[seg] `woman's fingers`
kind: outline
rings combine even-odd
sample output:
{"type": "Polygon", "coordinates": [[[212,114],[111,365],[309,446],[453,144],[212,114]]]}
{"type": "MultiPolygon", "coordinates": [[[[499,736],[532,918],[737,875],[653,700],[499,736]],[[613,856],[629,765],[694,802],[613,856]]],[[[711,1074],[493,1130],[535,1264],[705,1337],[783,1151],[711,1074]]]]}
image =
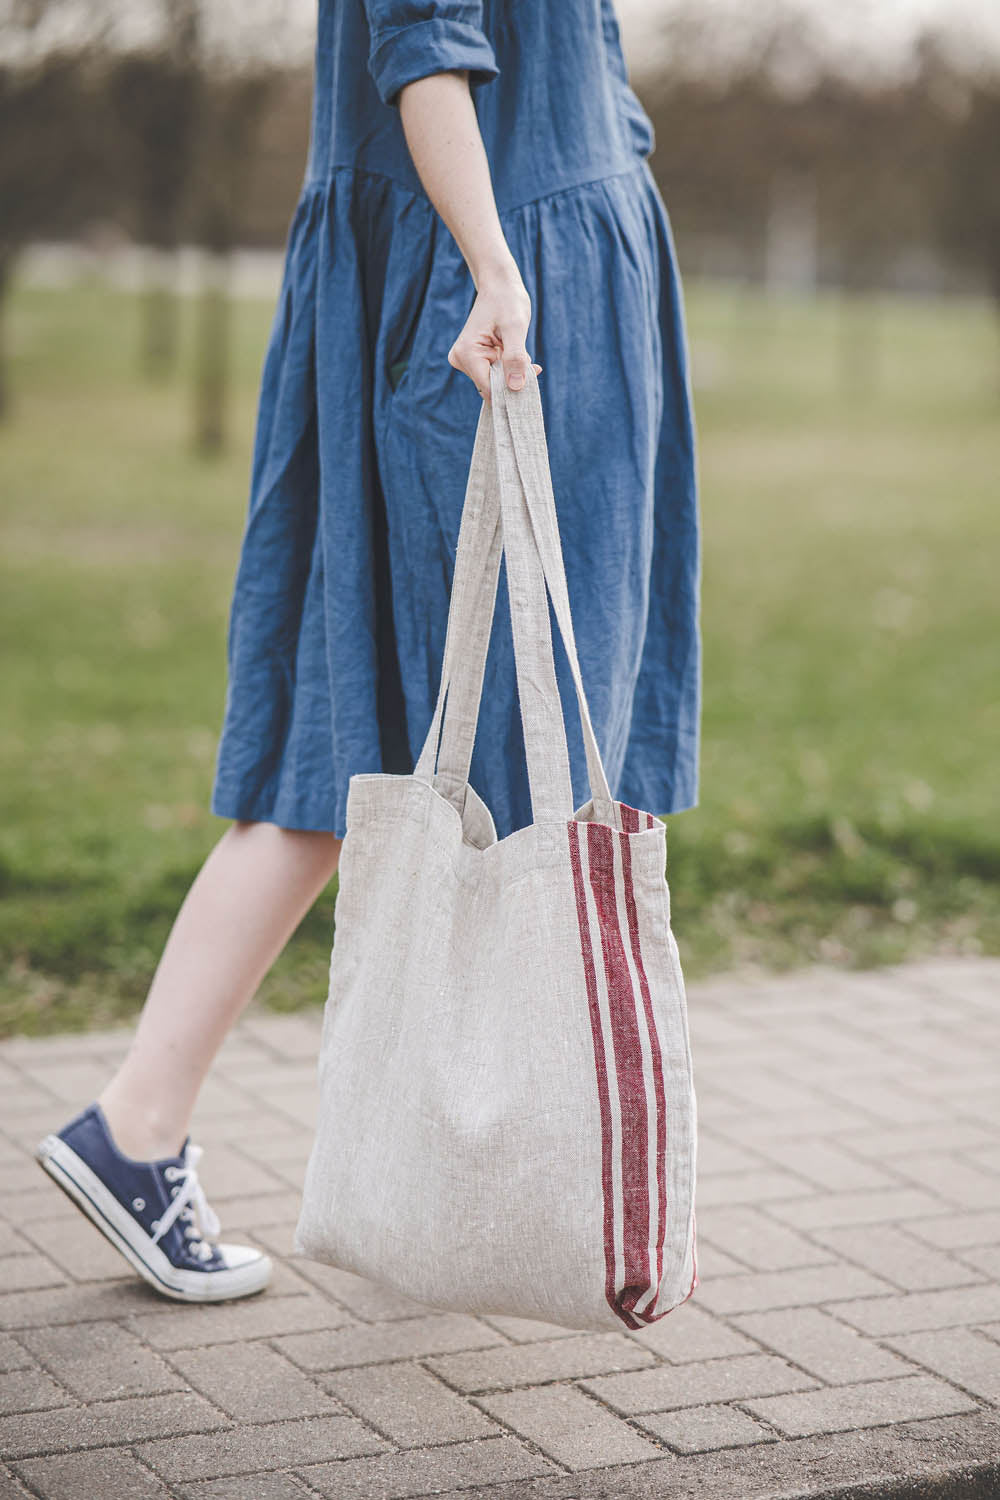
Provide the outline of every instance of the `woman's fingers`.
{"type": "MultiPolygon", "coordinates": [[[[494,275],[487,276],[479,282],[476,299],[465,325],[448,354],[449,363],[471,378],[483,400],[490,401],[490,366],[500,358],[508,388],[514,390],[523,388],[531,359],[526,349],[526,338],[531,319],[531,300],[517,270],[513,265],[494,275]]],[[[537,374],[542,367],[532,366],[537,374]]]]}

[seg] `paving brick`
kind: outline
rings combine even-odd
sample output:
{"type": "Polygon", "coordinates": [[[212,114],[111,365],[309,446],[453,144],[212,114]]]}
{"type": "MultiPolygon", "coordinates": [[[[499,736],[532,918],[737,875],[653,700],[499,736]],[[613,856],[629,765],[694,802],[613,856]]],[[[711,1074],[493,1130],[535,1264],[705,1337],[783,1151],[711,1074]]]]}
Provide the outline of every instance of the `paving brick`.
{"type": "Polygon", "coordinates": [[[915,1095],[898,1086],[896,1075],[887,1068],[883,1073],[870,1073],[854,1078],[844,1071],[838,1078],[836,1084],[828,1084],[828,1089],[843,1105],[845,1112],[843,1129],[857,1127],[859,1113],[869,1116],[875,1125],[928,1124],[940,1114],[940,1106],[932,1098],[915,1095]]]}
{"type": "Polygon", "coordinates": [[[36,1252],[7,1256],[0,1263],[0,1285],[6,1293],[37,1289],[65,1284],[67,1278],[63,1272],[43,1255],[36,1252]]]}
{"type": "Polygon", "coordinates": [[[654,1363],[654,1355],[635,1341],[616,1333],[596,1334],[577,1335],[546,1342],[431,1358],[426,1363],[451,1385],[468,1392],[539,1384],[543,1382],[648,1367],[654,1363]]]}
{"type": "Polygon", "coordinates": [[[166,1393],[188,1389],[185,1381],[157,1355],[146,1348],[133,1333],[110,1320],[22,1331],[21,1341],[78,1398],[89,1401],[166,1393]]]}
{"type": "Polygon", "coordinates": [[[530,1451],[511,1436],[373,1458],[338,1462],[300,1469],[312,1489],[332,1500],[397,1500],[486,1484],[513,1483],[560,1472],[546,1459],[530,1451]]]}
{"type": "Polygon", "coordinates": [[[382,1325],[360,1325],[326,1333],[311,1333],[277,1339],[275,1344],[298,1365],[307,1370],[327,1370],[410,1359],[462,1350],[484,1349],[504,1343],[502,1337],[484,1323],[462,1314],[442,1314],[404,1320],[382,1325]]]}
{"type": "Polygon", "coordinates": [[[901,1219],[918,1219],[941,1211],[940,1198],[919,1189],[902,1187],[892,1190],[845,1193],[828,1193],[768,1204],[769,1212],[781,1221],[794,1227],[805,1229],[835,1225],[889,1222],[901,1219]]]}
{"type": "Polygon", "coordinates": [[[860,1268],[842,1264],[833,1263],[787,1271],[752,1273],[724,1278],[711,1285],[706,1283],[698,1289],[702,1306],[720,1315],[826,1303],[883,1292],[890,1293],[895,1290],[889,1283],[860,1268]]]}
{"type": "Polygon", "coordinates": [[[99,1058],[69,1059],[45,1055],[22,1064],[22,1072],[28,1080],[41,1086],[62,1103],[66,1117],[88,1104],[107,1084],[110,1070],[99,1058]]]}
{"type": "Polygon", "coordinates": [[[7,1334],[0,1334],[0,1373],[31,1367],[33,1363],[31,1356],[20,1343],[7,1334]]]}
{"type": "Polygon", "coordinates": [[[995,1139],[994,1134],[980,1124],[961,1119],[945,1119],[936,1120],[933,1124],[891,1127],[883,1126],[876,1130],[866,1129],[845,1132],[839,1138],[840,1143],[856,1154],[878,1161],[885,1161],[922,1151],[955,1150],[988,1145],[995,1139]]]}
{"type": "Polygon", "coordinates": [[[18,1158],[17,1160],[0,1165],[0,1197],[7,1200],[24,1190],[30,1190],[40,1186],[43,1180],[40,1176],[37,1162],[29,1158],[18,1158]]]}
{"type": "Polygon", "coordinates": [[[971,1270],[989,1278],[994,1281],[1000,1281],[1000,1245],[975,1249],[966,1249],[961,1252],[960,1261],[971,1270]]]}
{"type": "Polygon", "coordinates": [[[1000,1316],[1000,1285],[985,1284],[965,1288],[864,1299],[838,1303],[835,1315],[868,1334],[878,1336],[987,1322],[1000,1316]]]}
{"type": "Polygon", "coordinates": [[[625,1416],[679,1407],[699,1406],[712,1402],[723,1402],[753,1396],[804,1390],[816,1386],[813,1379],[774,1356],[759,1354],[674,1367],[659,1367],[636,1372],[581,1380],[581,1386],[625,1416]]]}
{"type": "Polygon", "coordinates": [[[144,1340],[156,1349],[169,1350],[295,1333],[305,1329],[337,1329],[350,1321],[349,1315],[336,1305],[317,1295],[292,1295],[273,1297],[266,1291],[260,1295],[244,1301],[216,1305],[171,1307],[168,1311],[137,1315],[129,1319],[129,1326],[144,1340]]]}
{"type": "Polygon", "coordinates": [[[262,1343],[238,1342],[211,1348],[190,1349],[172,1353],[170,1362],[192,1387],[237,1420],[252,1421],[261,1416],[261,1394],[266,1391],[266,1414],[270,1420],[338,1413],[339,1408],[326,1392],[305,1376],[284,1356],[262,1343]]]}
{"type": "Polygon", "coordinates": [[[706,1238],[700,1237],[698,1260],[700,1279],[705,1282],[718,1276],[739,1274],[747,1270],[746,1264],[736,1259],[719,1248],[706,1238]]]}
{"type": "Polygon", "coordinates": [[[978,1332],[963,1328],[952,1328],[936,1331],[892,1337],[886,1340],[892,1348],[929,1371],[961,1387],[966,1391],[996,1404],[1000,1402],[1000,1345],[978,1332]]]}
{"type": "MultiPolygon", "coordinates": [[[[858,1111],[817,1098],[805,1117],[800,1110],[748,1112],[744,1106],[731,1116],[719,1119],[710,1111],[707,1117],[712,1119],[714,1128],[726,1137],[759,1151],[765,1149],[769,1142],[787,1139],[798,1140],[806,1126],[813,1135],[832,1136],[857,1126],[858,1111]]],[[[699,1101],[703,1092],[699,1088],[699,1101]]]]}
{"type": "Polygon", "coordinates": [[[728,1066],[713,1064],[711,1076],[714,1086],[721,1088],[753,1108],[768,1112],[780,1112],[797,1111],[806,1120],[816,1101],[815,1091],[792,1081],[777,1071],[763,1067],[749,1068],[741,1061],[728,1066]]]}
{"type": "Polygon", "coordinates": [[[53,1181],[44,1177],[40,1168],[36,1168],[36,1187],[23,1189],[5,1198],[0,1197],[0,1212],[9,1217],[13,1214],[19,1227],[27,1225],[35,1219],[61,1216],[68,1218],[79,1214],[79,1210],[53,1181]]]}
{"type": "Polygon", "coordinates": [[[757,1352],[755,1344],[730,1326],[693,1302],[686,1302],[646,1328],[629,1332],[625,1335],[656,1355],[674,1364],[694,1362],[715,1358],[757,1352]]]}
{"type": "Polygon", "coordinates": [[[215,1207],[218,1203],[220,1217],[227,1225],[235,1222],[230,1212],[229,1200],[269,1194],[284,1194],[286,1184],[269,1168],[227,1145],[218,1143],[205,1153],[204,1162],[199,1165],[199,1177],[209,1200],[215,1207]]]}
{"type": "Polygon", "coordinates": [[[10,1470],[0,1464],[0,1500],[33,1500],[28,1491],[10,1470]]]}
{"type": "Polygon", "coordinates": [[[698,1212],[698,1236],[724,1249],[752,1269],[762,1271],[791,1269],[830,1261],[834,1257],[804,1236],[750,1205],[736,1206],[721,1205],[703,1208],[699,1201],[698,1212]]]}
{"type": "Polygon", "coordinates": [[[169,1500],[170,1490],[126,1449],[108,1448],[21,1461],[17,1467],[39,1500],[169,1500]]]}
{"type": "Polygon", "coordinates": [[[4,1110],[6,1119],[40,1109],[46,1109],[50,1115],[59,1112],[59,1103],[48,1090],[24,1076],[4,1091],[4,1110]]]}
{"type": "Polygon", "coordinates": [[[799,1437],[817,1433],[843,1431],[977,1410],[976,1402],[953,1387],[929,1376],[914,1375],[903,1378],[744,1401],[745,1407],[790,1437],[799,1437]]]}
{"type": "Polygon", "coordinates": [[[898,1178],[858,1158],[834,1143],[818,1140],[811,1135],[795,1141],[773,1141],[766,1147],[769,1160],[821,1188],[834,1192],[898,1188],[901,1184],[898,1178]]]}
{"type": "Polygon", "coordinates": [[[134,1026],[122,1026],[81,1033],[77,1032],[47,1037],[16,1037],[5,1039],[0,1045],[0,1060],[17,1065],[30,1064],[47,1058],[62,1057],[73,1061],[83,1055],[104,1055],[109,1049],[128,1044],[134,1034],[134,1026]]]}
{"type": "Polygon", "coordinates": [[[173,1495],[182,1495],[184,1500],[306,1500],[314,1494],[290,1474],[271,1472],[194,1483],[172,1491],[173,1495]]]}
{"type": "Polygon", "coordinates": [[[297,1223],[297,1214],[289,1218],[266,1225],[259,1225],[249,1232],[255,1242],[271,1254],[289,1259],[299,1271],[307,1265],[317,1265],[317,1262],[307,1262],[305,1257],[295,1256],[293,1248],[294,1233],[297,1223]]]}
{"type": "Polygon", "coordinates": [[[231,1237],[234,1232],[252,1231],[259,1227],[284,1221],[297,1214],[301,1206],[301,1194],[293,1190],[283,1190],[276,1179],[273,1190],[266,1192],[253,1192],[226,1200],[219,1210],[225,1234],[231,1237]]]}
{"type": "Polygon", "coordinates": [[[655,1444],[573,1386],[553,1385],[531,1390],[504,1392],[480,1398],[480,1405],[516,1432],[534,1442],[542,1451],[573,1472],[616,1464],[629,1464],[661,1457],[661,1451],[655,1444]]]}
{"type": "Polygon", "coordinates": [[[355,1368],[322,1377],[325,1388],[332,1393],[352,1412],[402,1448],[415,1447],[497,1435],[497,1428],[478,1409],[449,1389],[425,1370],[413,1365],[394,1365],[355,1368]]]}
{"type": "Polygon", "coordinates": [[[247,1038],[266,1048],[272,1055],[289,1061],[316,1059],[322,1024],[322,1011],[317,1015],[296,1015],[278,1016],[261,1009],[247,1011],[234,1030],[233,1035],[240,1040],[247,1038]]]}
{"type": "Polygon", "coordinates": [[[698,1172],[700,1177],[715,1174],[757,1169],[764,1165],[759,1154],[703,1128],[699,1130],[698,1151],[698,1172]]]}
{"type": "Polygon", "coordinates": [[[729,1205],[742,1203],[758,1204],[792,1200],[814,1193],[813,1186],[799,1177],[776,1168],[762,1167],[751,1172],[722,1173],[698,1179],[697,1192],[699,1206],[706,1208],[718,1204],[729,1205]]]}
{"type": "Polygon", "coordinates": [[[514,1343],[528,1343],[562,1337],[574,1337],[574,1331],[563,1327],[538,1320],[497,1314],[478,1314],[477,1318],[499,1332],[514,1343]]]}
{"type": "Polygon", "coordinates": [[[408,1297],[347,1271],[302,1257],[294,1257],[292,1263],[297,1273],[343,1305],[357,1318],[369,1322],[384,1322],[403,1317],[426,1316],[428,1311],[426,1306],[408,1297]]]}
{"type": "Polygon", "coordinates": [[[262,1470],[300,1466],[318,1461],[383,1451],[388,1445],[356,1418],[347,1416],[322,1416],[299,1420],[253,1425],[205,1436],[190,1436],[144,1443],[137,1447],[137,1454],[169,1483],[253,1473],[262,1470]]]}
{"type": "Polygon", "coordinates": [[[301,1087],[275,1088],[260,1091],[259,1096],[270,1110],[291,1123],[298,1124],[315,1129],[318,1110],[318,1097],[316,1089],[306,1090],[301,1087]]]}
{"type": "Polygon", "coordinates": [[[208,1432],[225,1424],[226,1419],[199,1396],[185,1393],[100,1402],[88,1406],[0,1418],[0,1450],[13,1458],[127,1443],[170,1433],[208,1432]]]}
{"type": "Polygon", "coordinates": [[[219,1146],[237,1145],[248,1131],[268,1126],[275,1129],[285,1129],[289,1125],[287,1121],[265,1109],[261,1101],[255,1109],[252,1097],[247,1096],[242,1110],[200,1115],[196,1109],[191,1126],[193,1139],[206,1149],[206,1157],[219,1146]]]}
{"type": "Polygon", "coordinates": [[[234,1148],[249,1159],[266,1165],[273,1161],[292,1159],[307,1159],[313,1140],[313,1133],[305,1127],[286,1121],[279,1126],[269,1119],[261,1130],[241,1129],[238,1139],[234,1140],[234,1148]]]}
{"type": "Polygon", "coordinates": [[[40,1370],[24,1369],[6,1373],[0,1385],[0,1415],[54,1408],[73,1404],[73,1398],[47,1374],[40,1370]]]}
{"type": "Polygon", "coordinates": [[[895,1158],[893,1164],[895,1169],[915,1182],[929,1189],[946,1201],[961,1207],[978,1211],[1000,1210],[1000,1177],[965,1160],[959,1154],[940,1151],[916,1153],[895,1158]]]}
{"type": "Polygon", "coordinates": [[[308,1489],[290,1474],[270,1472],[194,1483],[170,1493],[183,1496],[183,1500],[306,1500],[315,1493],[308,1489]]]}
{"type": "Polygon", "coordinates": [[[22,1293],[0,1294],[0,1328],[15,1329],[71,1322],[83,1322],[113,1317],[162,1305],[160,1297],[137,1276],[126,1275],[121,1281],[82,1286],[71,1285],[22,1293]]]}
{"type": "MultiPolygon", "coordinates": [[[[11,1255],[29,1253],[32,1247],[31,1243],[18,1232],[12,1225],[0,1221],[0,1257],[5,1257],[11,1255]]],[[[0,1267],[0,1278],[4,1268],[0,1267]]]]}
{"type": "Polygon", "coordinates": [[[686,1454],[776,1441],[776,1435],[737,1408],[725,1405],[710,1405],[647,1415],[642,1418],[642,1426],[676,1450],[686,1454]]]}
{"type": "Polygon", "coordinates": [[[970,1247],[996,1245],[1000,1240],[1000,1212],[970,1213],[945,1213],[939,1208],[935,1215],[930,1217],[917,1217],[907,1223],[907,1231],[929,1244],[944,1249],[959,1249],[970,1247]]]}
{"type": "Polygon", "coordinates": [[[890,1224],[812,1229],[811,1236],[838,1258],[860,1264],[903,1290],[931,1290],[964,1285],[983,1279],[957,1258],[927,1246],[907,1230],[890,1224]]]}
{"type": "Polygon", "coordinates": [[[818,1308],[798,1308],[791,1310],[736,1316],[733,1321],[737,1327],[766,1347],[794,1363],[812,1375],[830,1384],[852,1383],[914,1373],[906,1363],[818,1308]]]}
{"type": "Polygon", "coordinates": [[[284,1160],[277,1159],[268,1164],[268,1170],[283,1183],[293,1188],[300,1193],[304,1186],[307,1167],[307,1163],[294,1156],[284,1160]]]}
{"type": "Polygon", "coordinates": [[[121,1280],[129,1271],[127,1263],[117,1249],[79,1212],[71,1218],[63,1216],[50,1219],[35,1219],[29,1226],[30,1241],[65,1273],[62,1279],[71,1278],[76,1281],[96,1281],[121,1280]]]}

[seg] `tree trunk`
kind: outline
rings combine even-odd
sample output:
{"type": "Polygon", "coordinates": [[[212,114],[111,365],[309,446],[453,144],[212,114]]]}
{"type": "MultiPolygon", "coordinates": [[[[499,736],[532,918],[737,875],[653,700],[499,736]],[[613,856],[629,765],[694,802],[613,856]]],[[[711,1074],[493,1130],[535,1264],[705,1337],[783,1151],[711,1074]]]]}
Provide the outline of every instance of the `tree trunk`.
{"type": "Polygon", "coordinates": [[[8,379],[6,332],[9,297],[15,253],[10,246],[0,246],[0,422],[6,421],[10,414],[10,393],[8,379]]]}
{"type": "Polygon", "coordinates": [[[140,360],[143,375],[150,380],[162,381],[168,378],[176,366],[179,341],[178,329],[179,313],[175,283],[176,257],[172,252],[161,249],[148,248],[145,253],[140,360]]]}
{"type": "Polygon", "coordinates": [[[195,390],[195,449],[205,455],[217,455],[225,445],[225,420],[229,379],[230,307],[229,287],[230,257],[226,252],[206,252],[202,258],[202,288],[200,294],[197,320],[195,390]]]}

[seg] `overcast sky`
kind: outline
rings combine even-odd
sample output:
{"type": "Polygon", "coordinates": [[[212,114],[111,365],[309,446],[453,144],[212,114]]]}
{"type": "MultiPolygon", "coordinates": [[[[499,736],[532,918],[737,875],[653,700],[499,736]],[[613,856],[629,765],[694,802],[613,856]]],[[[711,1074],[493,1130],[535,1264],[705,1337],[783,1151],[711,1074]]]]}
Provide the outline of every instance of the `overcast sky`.
{"type": "MultiPolygon", "coordinates": [[[[831,48],[891,65],[906,54],[907,41],[925,23],[944,27],[973,55],[1000,56],[1000,0],[774,0],[788,8],[806,10],[817,23],[831,48]]],[[[206,42],[214,41],[222,52],[262,50],[274,56],[277,46],[288,59],[309,60],[313,46],[317,0],[207,0],[204,11],[206,42]]],[[[650,44],[665,16],[682,0],[615,0],[630,68],[636,74],[657,54],[650,44]]],[[[0,54],[21,48],[45,50],[52,40],[87,25],[86,18],[94,7],[69,0],[47,11],[47,23],[32,39],[22,32],[16,49],[13,26],[4,40],[6,16],[13,10],[14,0],[0,0],[0,54]]],[[[162,0],[110,0],[120,42],[140,46],[154,40],[159,30],[162,0]]],[[[719,24],[720,39],[737,39],[767,14],[767,0],[702,0],[703,9],[719,24]]]]}
{"type": "MultiPolygon", "coordinates": [[[[906,42],[923,23],[945,24],[953,32],[1000,52],[1000,0],[790,0],[815,16],[834,44],[894,58],[905,52],[906,42]]],[[[614,0],[631,66],[638,66],[659,21],[670,12],[675,0],[614,0]]],[[[217,22],[229,36],[253,26],[255,15],[274,17],[274,0],[216,0],[217,22]]],[[[706,8],[732,17],[734,29],[741,29],[765,8],[767,0],[706,0],[706,8]]],[[[303,41],[314,33],[317,0],[288,0],[282,8],[286,17],[294,19],[294,31],[303,41]]]]}

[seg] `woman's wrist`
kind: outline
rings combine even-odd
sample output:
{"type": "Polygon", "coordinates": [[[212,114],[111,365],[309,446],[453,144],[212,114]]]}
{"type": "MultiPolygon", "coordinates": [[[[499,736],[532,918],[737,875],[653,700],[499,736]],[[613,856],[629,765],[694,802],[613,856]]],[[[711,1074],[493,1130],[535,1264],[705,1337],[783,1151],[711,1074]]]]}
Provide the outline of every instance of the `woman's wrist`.
{"type": "Polygon", "coordinates": [[[468,254],[467,261],[477,292],[482,291],[484,286],[503,285],[521,282],[521,273],[505,241],[499,245],[491,247],[482,254],[468,254]]]}

